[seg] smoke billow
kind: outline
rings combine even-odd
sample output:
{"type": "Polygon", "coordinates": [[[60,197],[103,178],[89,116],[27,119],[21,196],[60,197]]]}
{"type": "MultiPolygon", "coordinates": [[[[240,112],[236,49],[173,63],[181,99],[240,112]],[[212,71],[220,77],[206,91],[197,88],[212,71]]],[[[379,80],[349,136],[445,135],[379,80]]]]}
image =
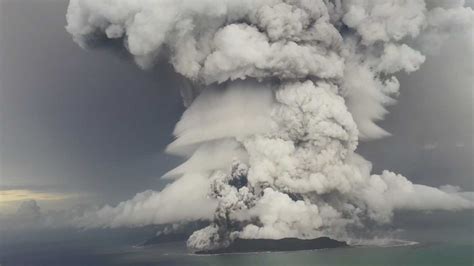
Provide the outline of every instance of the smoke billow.
{"type": "Polygon", "coordinates": [[[389,171],[372,175],[370,163],[355,152],[359,141],[383,137],[390,134],[375,124],[387,113],[386,107],[394,102],[399,90],[397,72],[415,72],[425,60],[425,54],[435,51],[452,32],[472,31],[474,12],[461,1],[388,0],[198,0],[71,0],[67,15],[67,29],[82,47],[98,38],[121,39],[138,65],[144,68],[152,67],[158,56],[167,56],[174,69],[194,85],[184,93],[187,109],[175,129],[176,140],[168,146],[168,152],[185,156],[188,160],[165,175],[176,180],[160,192],[145,192],[114,207],[108,206],[77,219],[79,226],[135,226],[206,219],[212,222],[209,226],[194,233],[187,243],[193,249],[207,249],[226,245],[236,238],[280,238],[287,237],[310,238],[325,236],[344,238],[370,224],[385,224],[390,222],[395,210],[453,210],[473,207],[473,203],[456,191],[447,191],[410,182],[407,178],[389,171]]]}

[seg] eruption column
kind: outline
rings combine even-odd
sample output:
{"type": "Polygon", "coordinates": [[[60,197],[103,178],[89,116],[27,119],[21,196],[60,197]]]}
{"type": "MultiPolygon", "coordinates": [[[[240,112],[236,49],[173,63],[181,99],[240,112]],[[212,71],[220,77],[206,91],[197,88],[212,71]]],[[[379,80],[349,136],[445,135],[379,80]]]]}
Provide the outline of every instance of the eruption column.
{"type": "Polygon", "coordinates": [[[473,208],[472,202],[454,193],[448,193],[436,188],[413,184],[404,177],[388,171],[379,175],[371,174],[371,164],[355,152],[359,140],[368,140],[389,135],[374,122],[384,118],[387,105],[394,104],[400,86],[395,73],[416,71],[425,60],[425,54],[437,47],[448,36],[448,32],[472,30],[473,9],[463,7],[463,0],[427,4],[422,0],[249,0],[197,1],[175,0],[71,0],[67,16],[67,28],[76,42],[85,47],[110,39],[123,42],[137,64],[144,68],[150,68],[160,55],[167,55],[176,71],[194,84],[183,93],[188,108],[175,128],[176,139],[168,148],[168,152],[183,155],[190,159],[166,175],[177,179],[161,192],[143,193],[115,207],[107,206],[78,220],[80,226],[132,226],[209,219],[210,225],[194,233],[187,242],[190,247],[198,250],[215,248],[227,245],[236,238],[280,238],[287,237],[310,238],[325,236],[346,239],[369,223],[382,224],[390,222],[394,210],[403,209],[425,210],[473,208]],[[186,195],[194,189],[193,196],[186,195]]]}

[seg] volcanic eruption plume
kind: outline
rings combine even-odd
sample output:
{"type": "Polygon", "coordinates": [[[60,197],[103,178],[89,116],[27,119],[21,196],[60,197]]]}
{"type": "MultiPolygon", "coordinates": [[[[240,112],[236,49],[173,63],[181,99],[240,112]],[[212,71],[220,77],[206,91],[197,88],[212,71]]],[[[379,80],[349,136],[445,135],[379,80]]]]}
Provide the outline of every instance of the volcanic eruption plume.
{"type": "Polygon", "coordinates": [[[389,134],[374,123],[387,113],[385,107],[394,103],[399,90],[396,72],[415,72],[425,60],[425,55],[440,45],[450,31],[472,31],[474,12],[461,1],[380,0],[71,0],[67,15],[67,29],[77,43],[84,47],[99,39],[115,39],[121,41],[140,67],[149,68],[162,56],[168,57],[175,70],[192,84],[182,92],[187,109],[175,129],[176,140],[168,146],[167,152],[188,158],[184,163],[165,175],[174,181],[161,192],[147,191],[114,207],[106,206],[77,220],[82,227],[113,227],[171,223],[196,220],[210,220],[210,226],[194,232],[187,242],[190,247],[199,250],[228,245],[234,238],[311,238],[326,236],[342,239],[368,224],[389,224],[395,210],[447,210],[473,208],[473,203],[458,194],[427,186],[414,184],[401,175],[388,171],[377,174],[371,174],[371,163],[356,153],[358,142],[382,137],[389,134]]]}

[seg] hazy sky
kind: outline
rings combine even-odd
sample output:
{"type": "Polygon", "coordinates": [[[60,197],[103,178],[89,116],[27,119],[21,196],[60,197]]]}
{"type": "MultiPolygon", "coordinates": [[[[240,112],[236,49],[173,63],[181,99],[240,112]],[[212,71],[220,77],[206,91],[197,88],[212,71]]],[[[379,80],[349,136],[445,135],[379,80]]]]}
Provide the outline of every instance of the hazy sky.
{"type": "MultiPolygon", "coordinates": [[[[126,59],[104,49],[86,51],[81,49],[64,29],[67,1],[32,1],[0,0],[0,56],[1,188],[6,189],[29,189],[43,191],[92,195],[100,201],[112,203],[130,198],[139,191],[160,188],[159,176],[177,164],[178,160],[162,153],[163,149],[172,140],[171,131],[184,110],[178,90],[180,77],[164,62],[151,71],[143,71],[126,59]]],[[[401,75],[401,93],[398,105],[391,107],[391,113],[381,125],[392,133],[392,137],[360,145],[359,151],[373,162],[375,170],[389,169],[407,176],[414,182],[437,186],[447,184],[458,185],[467,190],[473,190],[473,90],[473,42],[457,38],[448,43],[439,56],[429,57],[420,71],[408,76],[401,75]]]]}
{"type": "Polygon", "coordinates": [[[157,188],[158,177],[176,163],[161,152],[172,139],[171,132],[183,109],[178,91],[177,77],[165,63],[154,71],[142,71],[130,62],[104,50],[84,51],[75,44],[64,28],[67,1],[1,1],[0,26],[0,70],[1,92],[1,186],[6,187],[15,187],[95,193],[101,194],[101,198],[116,200],[126,198],[148,188],[157,188]]]}

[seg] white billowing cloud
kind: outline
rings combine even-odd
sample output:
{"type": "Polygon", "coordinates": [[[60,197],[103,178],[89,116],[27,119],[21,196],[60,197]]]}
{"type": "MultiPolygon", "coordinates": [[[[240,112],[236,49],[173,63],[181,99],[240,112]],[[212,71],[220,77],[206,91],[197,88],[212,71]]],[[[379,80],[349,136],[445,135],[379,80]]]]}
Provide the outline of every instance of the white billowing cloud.
{"type": "MultiPolygon", "coordinates": [[[[346,220],[342,218],[343,214],[356,215],[357,208],[351,208],[339,210],[324,204],[311,204],[307,201],[299,200],[294,201],[286,194],[268,188],[264,190],[264,195],[249,212],[251,217],[257,217],[262,224],[260,227],[253,224],[247,225],[238,236],[245,238],[265,238],[278,239],[286,237],[313,238],[329,233],[336,237],[339,232],[330,231],[347,224],[346,220]]],[[[368,216],[379,223],[389,223],[395,210],[415,210],[419,211],[432,210],[458,210],[474,207],[474,202],[461,194],[445,192],[440,189],[422,185],[413,184],[404,177],[385,170],[381,175],[373,175],[353,186],[353,187],[338,200],[346,200],[348,205],[354,200],[364,202],[367,206],[368,216]],[[344,199],[345,195],[349,198],[344,199]]]]}
{"type": "Polygon", "coordinates": [[[192,105],[187,109],[176,126],[173,134],[178,138],[168,146],[167,150],[172,153],[176,150],[178,154],[181,148],[198,143],[231,137],[244,137],[252,134],[266,132],[273,126],[272,121],[269,117],[272,110],[271,108],[274,101],[271,88],[254,82],[239,82],[230,85],[226,88],[216,88],[206,90],[196,98],[192,105]]]}
{"type": "MultiPolygon", "coordinates": [[[[244,141],[245,148],[249,154],[249,164],[253,166],[249,169],[248,178],[250,182],[270,184],[283,190],[304,193],[312,191],[322,191],[330,190],[322,175],[326,174],[319,171],[306,171],[310,169],[328,171],[327,176],[330,176],[329,172],[338,169],[345,157],[354,150],[357,144],[357,128],[344,104],[344,100],[334,92],[336,88],[324,83],[314,84],[310,81],[302,83],[289,84],[278,91],[276,96],[280,104],[274,112],[274,118],[279,126],[278,130],[270,136],[260,136],[251,137],[244,141]],[[304,149],[299,146],[296,141],[304,143],[304,149]]],[[[333,181],[337,176],[332,176],[333,181]]]]}
{"type": "Polygon", "coordinates": [[[450,4],[438,1],[427,4],[424,0],[403,1],[352,0],[340,1],[306,0],[200,0],[196,1],[174,0],[72,0],[69,6],[67,29],[78,43],[86,45],[88,40],[96,38],[123,38],[124,44],[141,67],[151,66],[159,53],[165,50],[175,70],[201,89],[186,94],[186,102],[191,103],[174,130],[176,140],[167,147],[169,152],[186,156],[188,160],[167,174],[178,178],[161,192],[147,191],[114,207],[107,206],[78,219],[78,224],[85,227],[101,227],[134,226],[209,218],[212,224],[189,237],[188,244],[193,249],[209,249],[227,245],[237,237],[277,238],[288,237],[312,238],[323,235],[339,238],[348,237],[347,227],[363,227],[365,222],[388,223],[396,210],[455,210],[473,207],[473,202],[461,192],[452,193],[442,189],[415,184],[402,176],[386,170],[381,175],[371,174],[372,165],[355,152],[359,141],[383,137],[390,134],[375,124],[387,114],[386,106],[396,103],[400,85],[395,75],[402,71],[408,73],[418,70],[424,61],[427,44],[435,46],[447,38],[449,31],[472,32],[473,11],[458,0],[450,4]]]}
{"type": "Polygon", "coordinates": [[[105,33],[107,38],[114,38],[125,37],[125,45],[134,57],[137,63],[143,67],[148,67],[153,63],[153,59],[165,45],[170,46],[180,52],[173,60],[179,72],[183,74],[195,74],[200,67],[199,62],[204,56],[201,49],[210,50],[208,38],[222,25],[229,21],[237,21],[246,17],[260,6],[277,1],[273,0],[252,0],[236,1],[226,0],[222,1],[206,0],[193,1],[181,0],[119,0],[115,1],[101,0],[72,0],[69,5],[67,15],[68,24],[66,28],[80,45],[85,46],[87,41],[101,33],[105,33]],[[186,60],[189,64],[182,64],[181,60],[186,60]],[[180,56],[183,52],[187,56],[180,56]]]}
{"type": "Polygon", "coordinates": [[[368,186],[362,190],[362,196],[368,204],[369,210],[369,216],[375,220],[384,223],[390,222],[394,210],[456,210],[474,208],[474,203],[456,194],[446,192],[440,189],[422,185],[414,184],[405,177],[389,171],[385,171],[380,175],[372,175],[369,180],[368,186]]]}
{"type": "Polygon", "coordinates": [[[300,45],[291,41],[278,41],[270,43],[266,34],[260,32],[254,27],[244,24],[232,24],[223,28],[215,34],[213,42],[214,51],[207,58],[204,63],[203,71],[206,83],[221,82],[228,80],[243,79],[248,77],[259,78],[274,76],[281,78],[304,78],[310,76],[319,76],[325,78],[338,78],[342,76],[343,70],[343,59],[334,52],[317,46],[305,45],[300,45]]]}
{"type": "Polygon", "coordinates": [[[323,224],[317,205],[312,204],[300,200],[294,201],[286,194],[268,188],[263,191],[263,196],[250,211],[250,215],[257,217],[262,224],[261,227],[251,224],[247,225],[239,236],[246,238],[264,238],[277,239],[289,236],[305,236],[305,234],[312,235],[319,234],[318,230],[323,224]],[[314,232],[308,232],[308,229],[316,231],[314,232]]]}
{"type": "Polygon", "coordinates": [[[236,159],[243,161],[248,161],[248,156],[241,143],[238,142],[234,139],[228,138],[225,139],[207,142],[199,146],[184,163],[166,173],[163,177],[174,177],[199,172],[211,172],[217,169],[226,170],[231,163],[236,159]]]}
{"type": "Polygon", "coordinates": [[[389,44],[385,46],[382,56],[378,65],[378,71],[385,73],[395,73],[403,70],[409,73],[418,70],[421,64],[425,61],[425,57],[419,52],[411,48],[405,44],[398,46],[393,44],[389,44]]]}
{"type": "Polygon", "coordinates": [[[452,34],[462,32],[467,32],[471,37],[474,33],[474,15],[471,8],[464,8],[464,0],[446,1],[438,1],[427,1],[430,5],[431,8],[427,16],[426,28],[419,37],[417,41],[422,51],[428,54],[438,53],[442,45],[452,34]]]}
{"type": "Polygon", "coordinates": [[[351,113],[360,133],[360,139],[365,140],[383,137],[390,134],[378,126],[375,122],[382,119],[388,112],[385,106],[394,102],[390,95],[398,91],[399,83],[395,76],[391,79],[381,82],[374,78],[374,74],[368,66],[362,66],[355,62],[348,62],[346,65],[343,87],[343,94],[345,94],[347,108],[351,113]]]}
{"type": "Polygon", "coordinates": [[[380,1],[376,0],[351,0],[342,2],[343,9],[346,11],[342,20],[348,26],[356,30],[360,36],[364,45],[372,45],[379,41],[386,42],[399,41],[406,37],[416,37],[420,32],[426,20],[426,9],[424,0],[401,1],[397,0],[380,1]]]}
{"type": "Polygon", "coordinates": [[[126,226],[131,227],[135,227],[153,224],[159,224],[172,223],[181,221],[206,220],[211,218],[215,207],[215,202],[207,197],[209,189],[209,180],[204,176],[196,174],[184,176],[165,187],[161,192],[147,191],[137,194],[133,199],[122,202],[114,207],[106,206],[96,211],[87,213],[83,216],[76,219],[74,222],[77,226],[88,228],[93,227],[109,227],[113,228],[126,226]]]}
{"type": "Polygon", "coordinates": [[[217,170],[211,177],[211,192],[210,196],[217,199],[218,204],[214,218],[215,224],[195,233],[188,241],[189,246],[199,249],[204,236],[215,241],[210,243],[208,248],[228,243],[234,237],[251,238],[282,238],[286,237],[313,238],[325,235],[340,238],[347,238],[345,229],[349,224],[362,226],[364,220],[368,219],[379,224],[389,223],[396,210],[454,210],[474,208],[473,202],[457,193],[448,193],[440,189],[411,183],[403,176],[385,170],[381,175],[371,174],[371,163],[355,153],[358,133],[357,128],[341,96],[337,94],[337,88],[324,82],[305,81],[284,84],[276,92],[276,103],[272,117],[278,127],[269,132],[247,137],[242,140],[248,155],[248,162],[235,162],[227,171],[217,170]],[[228,220],[241,222],[242,227],[230,228],[225,224],[228,220]],[[210,230],[220,224],[220,230],[210,230]],[[228,232],[227,238],[221,231],[228,232]]]}
{"type": "MultiPolygon", "coordinates": [[[[410,72],[417,69],[424,60],[423,56],[404,44],[394,44],[422,34],[421,45],[424,51],[436,47],[435,38],[443,39],[452,31],[465,31],[472,28],[472,9],[462,7],[463,1],[453,1],[449,5],[441,1],[426,4],[424,0],[408,1],[391,0],[387,1],[366,0],[362,1],[347,1],[325,4],[323,0],[305,1],[259,0],[233,1],[215,1],[209,0],[189,1],[179,0],[139,1],[123,0],[117,1],[75,0],[70,3],[67,16],[67,29],[78,43],[85,45],[89,39],[105,34],[108,38],[123,37],[126,46],[139,64],[145,67],[153,64],[156,55],[166,46],[171,52],[170,59],[177,72],[195,81],[209,83],[251,77],[259,79],[275,77],[279,79],[300,78],[319,78],[340,79],[343,72],[351,76],[343,62],[356,60],[357,65],[368,64],[368,68],[379,67],[380,71],[392,73],[399,70],[410,72]],[[386,43],[384,57],[392,62],[381,62],[376,66],[366,60],[374,56],[377,64],[381,55],[379,43],[386,43]],[[341,22],[351,30],[341,35],[339,29],[341,22]]],[[[364,100],[364,112],[357,108],[354,117],[364,138],[382,137],[387,134],[372,122],[384,116],[380,111],[386,103],[385,97],[374,97],[371,101],[364,100]]],[[[398,87],[393,78],[389,83],[391,92],[383,92],[384,82],[379,80],[376,72],[370,71],[372,83],[381,83],[376,90],[384,94],[396,94],[398,87]]],[[[374,92],[361,92],[366,95],[374,92]]],[[[372,91],[371,85],[366,89],[372,91]]],[[[348,86],[348,92],[353,88],[348,86]]]]}

